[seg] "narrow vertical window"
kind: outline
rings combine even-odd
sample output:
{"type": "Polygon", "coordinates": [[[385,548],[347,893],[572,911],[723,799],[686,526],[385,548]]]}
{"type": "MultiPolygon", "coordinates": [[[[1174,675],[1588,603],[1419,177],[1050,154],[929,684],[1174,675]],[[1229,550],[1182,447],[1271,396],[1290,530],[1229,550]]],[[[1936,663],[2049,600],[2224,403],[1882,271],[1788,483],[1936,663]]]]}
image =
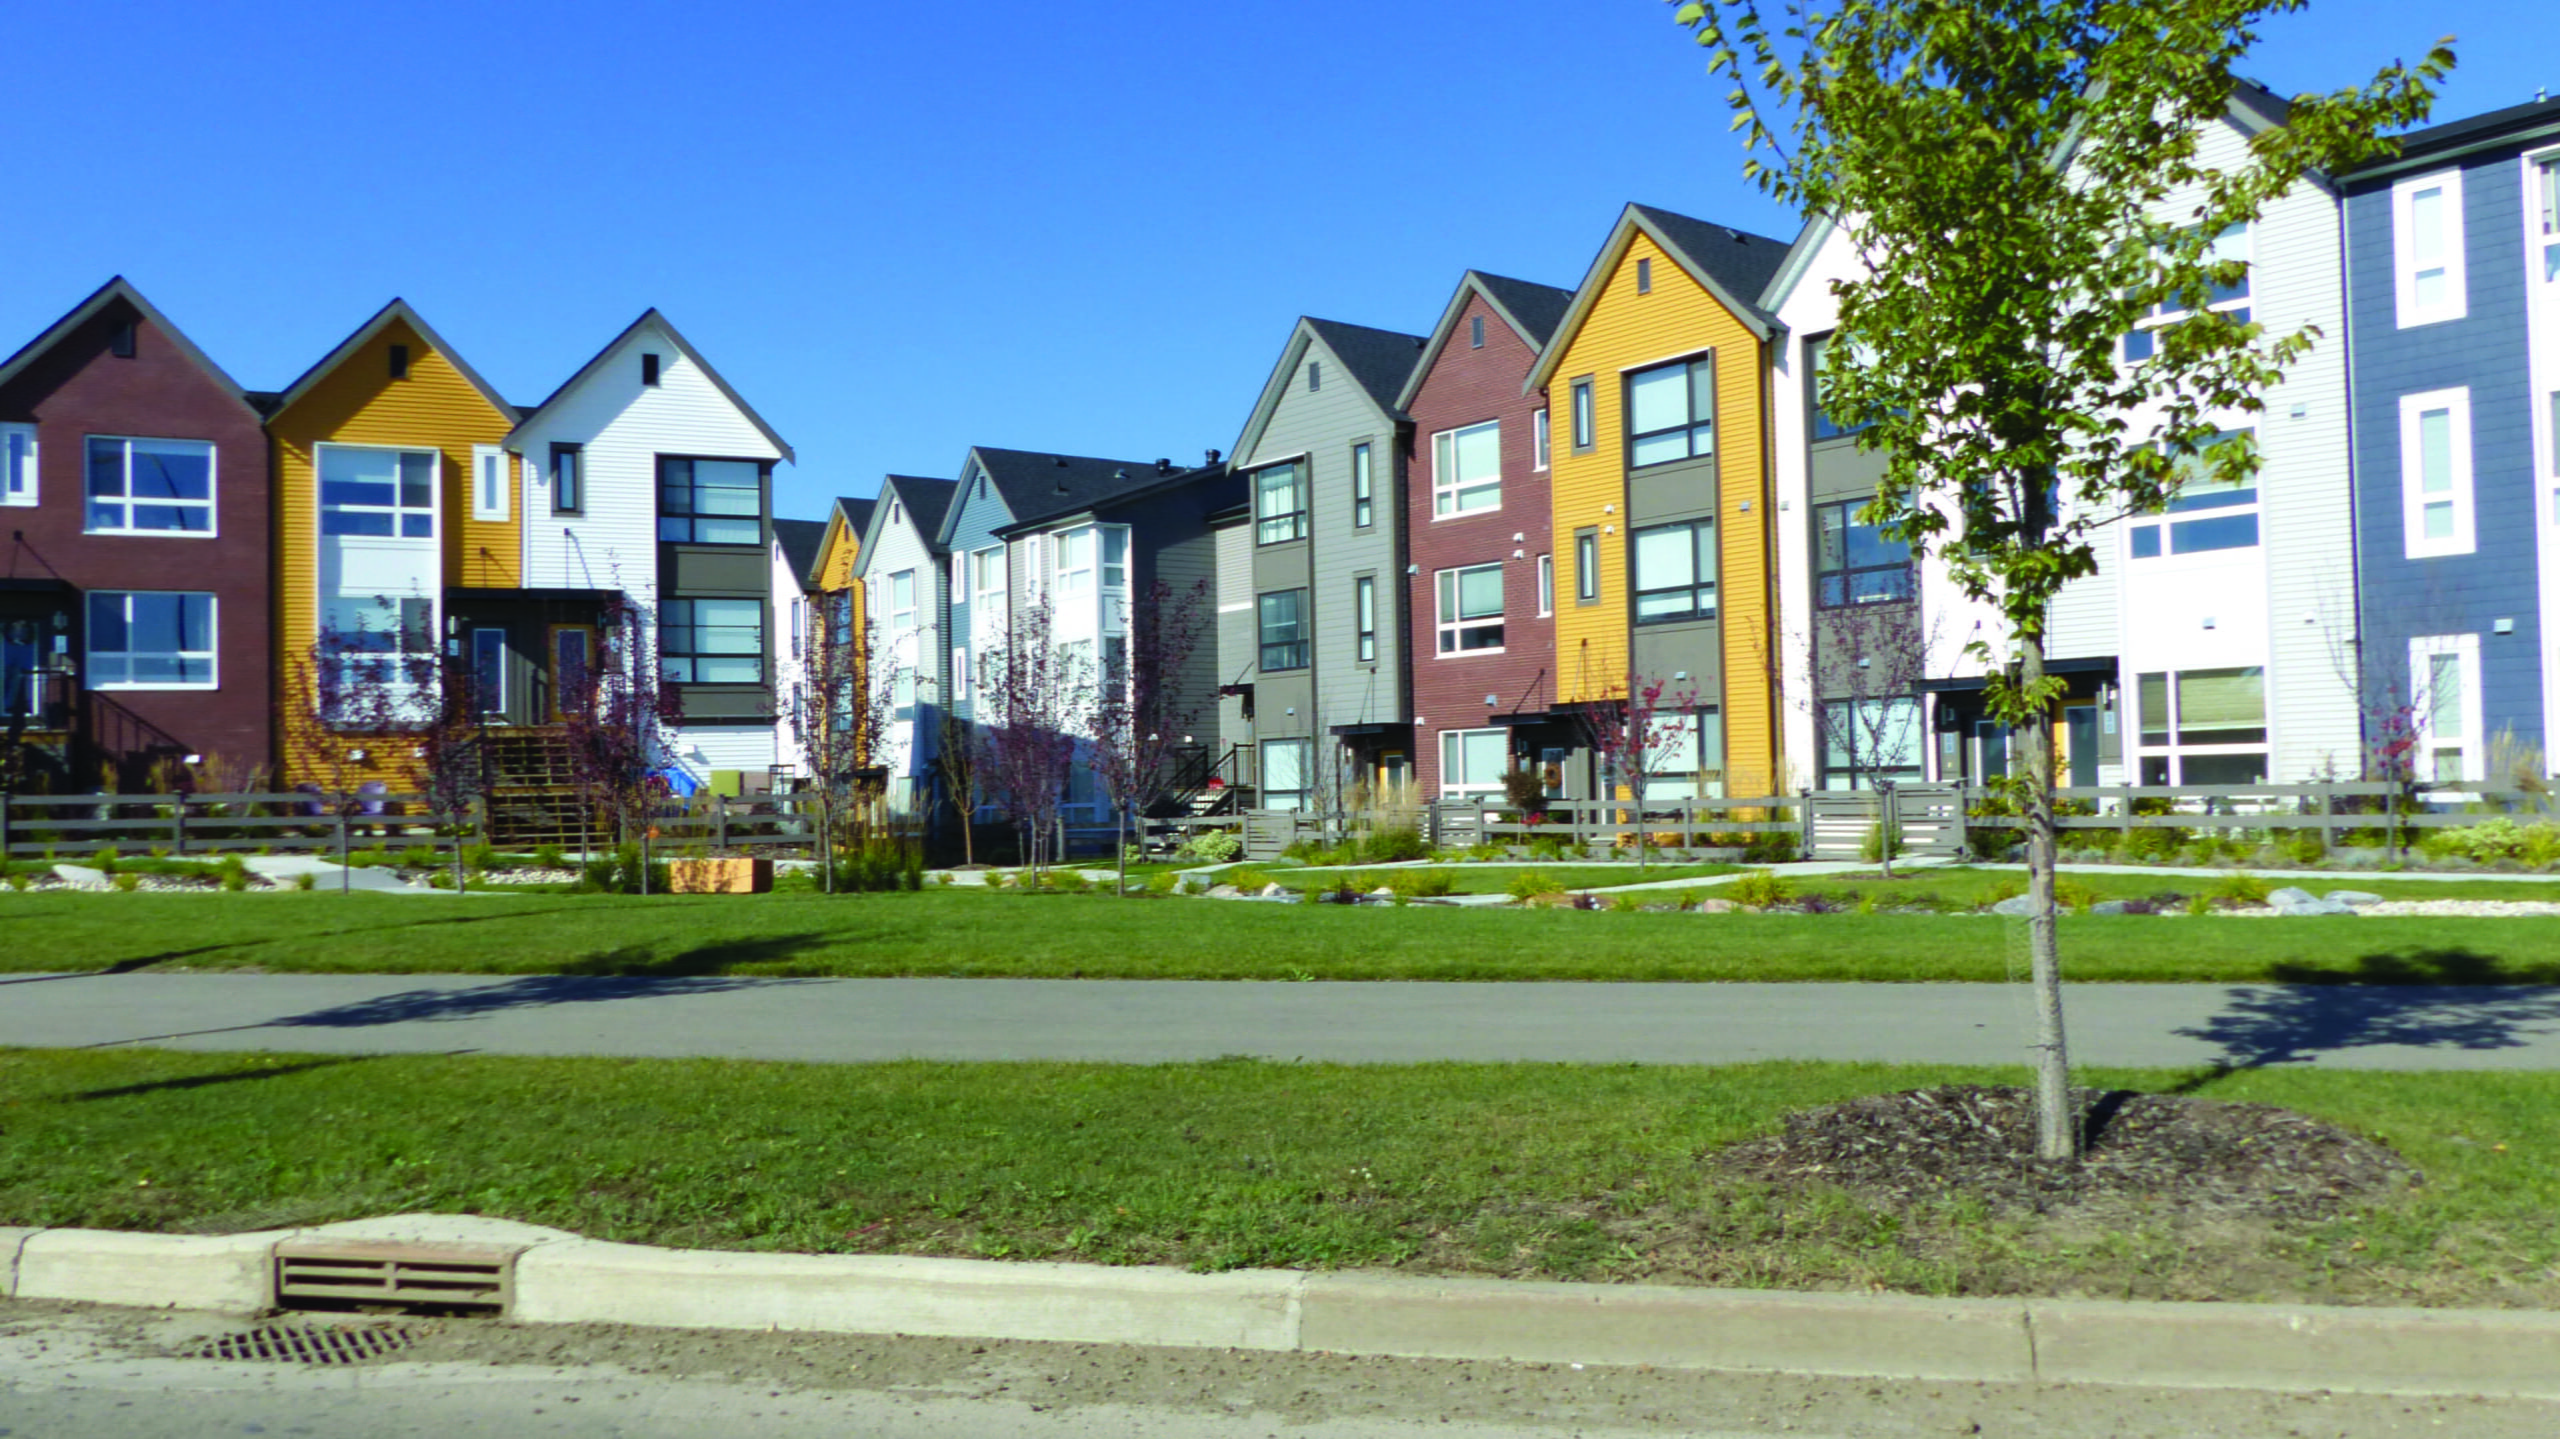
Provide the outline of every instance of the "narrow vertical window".
{"type": "Polygon", "coordinates": [[[1651,293],[1652,288],[1652,262],[1650,258],[1638,258],[1636,268],[1637,290],[1639,294],[1651,293]]]}
{"type": "Polygon", "coordinates": [[[472,664],[471,671],[474,707],[482,715],[503,716],[507,708],[507,633],[503,627],[479,627],[471,631],[472,664]]]}
{"type": "Polygon", "coordinates": [[[1544,470],[1550,467],[1550,432],[1548,411],[1541,409],[1533,413],[1533,470],[1544,470]]]}
{"type": "Polygon", "coordinates": [[[1320,391],[1322,382],[1321,361],[1309,360],[1307,367],[1307,387],[1310,392],[1320,391]]]}
{"type": "Polygon", "coordinates": [[[1374,523],[1374,485],[1372,467],[1372,446],[1366,442],[1353,445],[1351,459],[1354,524],[1356,528],[1366,528],[1374,523]]]}
{"type": "Polygon", "coordinates": [[[388,371],[389,377],[396,380],[405,378],[408,374],[410,358],[409,349],[405,344],[394,344],[388,347],[388,371]]]}
{"type": "Polygon", "coordinates": [[[1575,532],[1575,585],[1578,605],[1597,604],[1599,596],[1599,559],[1597,530],[1586,528],[1575,532]]]}
{"type": "Polygon", "coordinates": [[[111,353],[115,358],[133,358],[137,351],[137,327],[134,321],[126,320],[117,324],[111,336],[111,353]]]}
{"type": "Polygon", "coordinates": [[[2469,398],[2467,389],[2459,388],[2404,396],[2400,400],[2400,434],[2403,488],[2404,552],[2407,558],[2440,557],[2473,553],[2475,537],[2469,398]]]}
{"type": "Polygon", "coordinates": [[[508,519],[510,510],[510,458],[502,447],[491,445],[474,445],[473,450],[473,484],[474,520],[503,522],[508,519]]]}
{"type": "Polygon", "coordinates": [[[1362,663],[1371,663],[1377,659],[1376,630],[1376,582],[1374,577],[1365,575],[1355,578],[1355,621],[1357,640],[1357,660],[1362,663]]]}
{"type": "Polygon", "coordinates": [[[1572,381],[1570,393],[1570,412],[1571,445],[1575,454],[1591,451],[1595,442],[1595,416],[1592,377],[1585,376],[1572,381]]]}
{"type": "Polygon", "coordinates": [[[660,355],[653,353],[643,353],[640,358],[641,362],[641,383],[645,386],[657,386],[660,382],[660,355]]]}
{"type": "Polygon", "coordinates": [[[571,443],[554,443],[551,447],[550,465],[552,510],[554,514],[572,515],[582,513],[583,505],[582,482],[582,454],[579,446],[571,443]]]}
{"type": "Polygon", "coordinates": [[[38,502],[37,433],[35,425],[20,423],[0,424],[0,506],[31,506],[38,502]]]}
{"type": "Polygon", "coordinates": [[[2464,241],[2462,173],[2458,169],[2398,182],[2392,191],[2396,322],[2402,328],[2464,318],[2467,312],[2464,241]]]}
{"type": "Polygon", "coordinates": [[[1543,617],[1552,615],[1554,606],[1554,574],[1553,555],[1542,554],[1537,557],[1537,614],[1543,617]]]}
{"type": "Polygon", "coordinates": [[[1484,346],[1485,334],[1485,324],[1482,316],[1470,317],[1470,348],[1480,349],[1484,346]]]}

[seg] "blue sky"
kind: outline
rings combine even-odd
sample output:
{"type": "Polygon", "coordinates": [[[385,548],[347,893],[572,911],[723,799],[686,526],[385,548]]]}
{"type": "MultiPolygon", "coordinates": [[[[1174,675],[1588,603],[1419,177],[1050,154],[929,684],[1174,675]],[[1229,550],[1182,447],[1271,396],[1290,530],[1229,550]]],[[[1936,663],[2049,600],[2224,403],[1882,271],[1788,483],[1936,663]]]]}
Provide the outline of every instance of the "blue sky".
{"type": "MultiPolygon", "coordinates": [[[[221,6],[193,2],[19,6],[4,26],[12,203],[0,211],[0,354],[14,348],[114,273],[125,273],[246,386],[279,389],[393,295],[406,297],[510,399],[537,401],[648,305],[660,306],[799,451],[776,511],[815,517],[832,494],[872,494],[884,471],[950,475],[971,443],[1143,459],[1230,447],[1297,314],[1392,328],[1427,329],[1465,267],[1573,285],[1628,199],[1788,237],[1795,223],[1751,190],[1697,51],[1656,0],[1489,0],[1465,5],[1319,0],[1272,6],[1085,0],[1027,8],[869,3],[571,3],[221,6]]],[[[2436,112],[2445,120],[2517,103],[2560,81],[2560,20],[2511,0],[2328,0],[2271,24],[2248,70],[2282,92],[2336,88],[2453,31],[2464,59],[2436,112]]]]}

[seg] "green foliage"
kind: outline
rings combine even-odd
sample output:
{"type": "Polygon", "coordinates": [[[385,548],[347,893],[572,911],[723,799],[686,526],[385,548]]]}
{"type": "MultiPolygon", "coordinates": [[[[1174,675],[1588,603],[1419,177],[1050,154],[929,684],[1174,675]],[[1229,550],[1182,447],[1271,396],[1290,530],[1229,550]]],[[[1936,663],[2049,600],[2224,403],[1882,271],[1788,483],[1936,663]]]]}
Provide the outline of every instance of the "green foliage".
{"type": "Polygon", "coordinates": [[[1565,839],[1559,836],[1543,835],[1533,839],[1528,847],[1529,858],[1541,860],[1558,861],[1569,858],[1565,839]]]}
{"type": "MultiPolygon", "coordinates": [[[[1181,877],[1177,872],[1170,870],[1162,870],[1148,877],[1144,886],[1149,892],[1160,895],[1171,895],[1176,893],[1181,882],[1181,877]]],[[[947,883],[951,877],[946,874],[944,878],[947,883]]]]}
{"type": "Polygon", "coordinates": [[[2297,831],[2276,847],[2286,860],[2299,867],[2310,867],[2320,865],[2327,858],[2327,849],[2318,831],[2297,831]]]}
{"type": "Polygon", "coordinates": [[[2512,862],[2543,869],[2560,862],[2560,823],[2543,820],[2523,824],[2503,815],[2475,826],[2422,831],[2417,848],[2431,860],[2461,859],[2481,864],[2512,862]]]}
{"type": "Polygon", "coordinates": [[[24,872],[13,872],[7,875],[7,882],[14,891],[25,892],[30,886],[32,882],[32,877],[24,872]]]}
{"type": "Polygon", "coordinates": [[[889,838],[875,837],[838,852],[834,865],[833,892],[840,894],[915,891],[923,887],[923,862],[920,848],[889,838]]]}
{"type": "Polygon", "coordinates": [[[1888,859],[1901,857],[1907,847],[1897,826],[1880,821],[1869,826],[1861,845],[1861,860],[1870,863],[1880,863],[1888,859]]]}
{"type": "Polygon", "coordinates": [[[1524,870],[1514,876],[1506,888],[1506,893],[1515,900],[1526,901],[1544,896],[1564,894],[1566,888],[1560,877],[1536,870],[1524,870]]]}
{"type": "Polygon", "coordinates": [[[1610,907],[1613,912],[1626,913],[1634,913],[1643,912],[1644,902],[1639,896],[1632,894],[1623,894],[1612,897],[1610,907]]]}
{"type": "Polygon", "coordinates": [[[2198,894],[2189,898],[2185,904],[2188,915],[2200,917],[2209,916],[2214,913],[2214,904],[2212,896],[2205,894],[2198,894]]]}
{"type": "Polygon", "coordinates": [[[141,878],[140,874],[132,872],[121,872],[112,876],[111,885],[116,892],[131,893],[139,889],[141,878]]]}
{"type": "Polygon", "coordinates": [[[91,865],[109,875],[116,874],[121,859],[116,846],[106,845],[98,849],[92,857],[91,865]]]}
{"type": "Polygon", "coordinates": [[[1456,876],[1445,871],[1424,869],[1396,870],[1385,877],[1385,884],[1398,898],[1405,899],[1446,896],[1456,891],[1456,876]]]}
{"type": "Polygon", "coordinates": [[[1177,851],[1177,860],[1198,864],[1221,864],[1231,862],[1241,852],[1241,838],[1235,831],[1228,829],[1202,829],[1194,832],[1177,851]]]}
{"type": "Polygon", "coordinates": [[[1431,851],[1417,829],[1409,827],[1378,829],[1359,842],[1359,849],[1362,862],[1381,863],[1405,862],[1424,859],[1431,851]]]}
{"type": "Polygon", "coordinates": [[[1743,874],[1723,892],[1737,904],[1745,907],[1766,909],[1791,902],[1795,896],[1793,886],[1783,877],[1770,870],[1759,870],[1743,874]]]}
{"type": "Polygon", "coordinates": [[[1273,882],[1272,877],[1266,872],[1252,867],[1244,867],[1226,871],[1218,876],[1219,881],[1233,886],[1245,893],[1258,893],[1273,882]]]}
{"type": "Polygon", "coordinates": [[[949,870],[937,872],[934,876],[934,881],[938,887],[949,887],[955,885],[957,881],[956,875],[949,870]]]}
{"type": "Polygon", "coordinates": [[[1482,862],[1499,859],[1507,857],[1505,846],[1488,840],[1468,846],[1459,851],[1459,856],[1466,861],[1482,862]]]}
{"type": "MultiPolygon", "coordinates": [[[[608,855],[590,860],[583,866],[577,888],[579,892],[633,895],[642,893],[644,870],[640,845],[626,842],[608,855]]],[[[649,894],[662,895],[668,892],[667,864],[663,861],[651,861],[645,867],[646,889],[649,894]]]]}
{"type": "Polygon", "coordinates": [[[356,868],[397,867],[400,861],[388,847],[378,845],[365,849],[352,851],[346,858],[347,866],[356,868]]]}
{"type": "Polygon", "coordinates": [[[2076,914],[2086,915],[2102,895],[2085,881],[2069,875],[2056,875],[2054,882],[2055,903],[2058,907],[2067,909],[2076,914]]]}
{"type": "Polygon", "coordinates": [[[2234,873],[2218,879],[2209,893],[2211,898],[2240,906],[2259,906],[2265,904],[2274,887],[2264,879],[2254,874],[2234,873]]]}
{"type": "Polygon", "coordinates": [[[223,854],[216,863],[215,870],[221,889],[231,892],[242,892],[248,888],[250,876],[243,859],[238,854],[223,854]]]}
{"type": "Polygon", "coordinates": [[[292,887],[298,891],[309,892],[316,889],[316,874],[306,871],[292,876],[292,887]]]}
{"type": "Polygon", "coordinates": [[[463,859],[466,872],[475,877],[496,870],[509,867],[504,858],[495,847],[484,843],[466,848],[463,859]]]}
{"type": "Polygon", "coordinates": [[[535,868],[547,870],[559,870],[569,867],[563,846],[556,844],[541,844],[533,852],[532,863],[535,868]]]}

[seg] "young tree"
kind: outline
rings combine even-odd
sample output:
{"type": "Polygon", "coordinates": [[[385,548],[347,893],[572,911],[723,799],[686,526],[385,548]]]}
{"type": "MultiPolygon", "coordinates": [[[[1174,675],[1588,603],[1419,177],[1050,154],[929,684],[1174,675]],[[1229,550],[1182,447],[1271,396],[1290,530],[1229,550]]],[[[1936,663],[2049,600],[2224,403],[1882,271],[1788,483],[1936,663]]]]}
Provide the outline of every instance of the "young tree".
{"type": "Polygon", "coordinates": [[[1125,611],[1126,651],[1103,664],[1093,708],[1093,772],[1113,807],[1118,893],[1126,894],[1126,836],[1130,820],[1167,791],[1176,754],[1189,742],[1206,687],[1190,670],[1208,628],[1209,589],[1204,580],[1179,593],[1159,579],[1125,611]]]}
{"type": "Polygon", "coordinates": [[[1051,848],[1077,756],[1077,732],[1090,722],[1092,691],[1090,664],[1054,642],[1054,617],[1049,599],[1043,594],[1012,617],[1006,642],[980,658],[978,685],[981,757],[978,764],[990,795],[1025,834],[1023,860],[1035,871],[1055,858],[1051,848]]]}
{"type": "Polygon", "coordinates": [[[974,827],[979,785],[977,775],[981,754],[975,725],[948,708],[942,714],[935,764],[943,787],[945,801],[951,805],[962,833],[965,864],[974,865],[974,827]]]}
{"type": "Polygon", "coordinates": [[[661,683],[655,647],[642,611],[618,591],[598,615],[599,655],[585,673],[555,676],[572,772],[581,800],[582,816],[600,812],[612,821],[618,842],[638,841],[642,847],[636,885],[645,895],[648,881],[647,823],[666,790],[657,773],[666,762],[671,726],[681,717],[678,697],[661,683]]]}
{"type": "Polygon", "coordinates": [[[833,887],[834,853],[844,830],[861,811],[865,777],[876,763],[873,752],[889,713],[889,686],[872,682],[878,646],[876,628],[867,615],[859,616],[850,589],[828,593],[801,667],[801,688],[790,715],[817,797],[816,854],[822,885],[833,887]]]}
{"type": "Polygon", "coordinates": [[[452,862],[457,890],[465,885],[466,815],[488,791],[483,725],[473,676],[465,663],[442,654],[432,633],[432,610],[421,602],[384,600],[350,627],[325,624],[289,675],[295,700],[285,718],[289,742],[304,773],[327,773],[331,812],[349,818],[363,810],[362,786],[369,782],[416,785],[437,822],[454,827],[452,862]]]}
{"type": "Polygon", "coordinates": [[[1584,710],[1580,724],[1590,748],[1602,759],[1604,774],[1627,786],[1637,833],[1640,870],[1649,865],[1649,832],[1645,824],[1646,792],[1664,757],[1687,739],[1694,753],[1697,691],[1689,689],[1665,696],[1666,681],[1640,676],[1627,697],[1584,710]]]}
{"type": "Polygon", "coordinates": [[[2452,55],[2440,45],[2415,66],[2390,65],[2365,87],[2293,101],[2287,123],[2253,137],[2245,164],[2223,171],[2200,159],[2199,135],[2223,117],[2260,18],[2300,10],[2307,0],[1826,0],[1770,11],[1758,0],[1687,0],[1675,14],[1705,48],[1745,142],[1744,171],[1775,199],[1838,224],[1863,260],[1864,277],[1835,286],[1841,317],[1834,353],[1850,358],[1826,375],[1826,406],[1871,421],[1860,445],[1886,454],[1887,474],[1865,517],[1939,560],[1966,594],[1996,606],[2008,630],[2001,651],[1979,650],[1990,672],[1988,703],[2021,740],[2037,1011],[2038,1154],[2074,1159],[2081,1143],[2069,1092],[2054,908],[2053,750],[2047,723],[2060,684],[2044,670],[2049,605],[2065,582],[2095,572],[2092,532],[2126,513],[2158,509],[2190,466],[2227,483],[2245,483],[2258,462],[2250,445],[2216,439],[2215,412],[2247,411],[2316,338],[2310,329],[2278,335],[2211,304],[2215,287],[2241,281],[2245,265],[2215,258],[2215,242],[2316,170],[2347,166],[2389,149],[2381,132],[2422,118],[2452,55]],[[2154,331],[2155,353],[2136,363],[2119,360],[2118,340],[2158,313],[2190,316],[2154,331]]]}

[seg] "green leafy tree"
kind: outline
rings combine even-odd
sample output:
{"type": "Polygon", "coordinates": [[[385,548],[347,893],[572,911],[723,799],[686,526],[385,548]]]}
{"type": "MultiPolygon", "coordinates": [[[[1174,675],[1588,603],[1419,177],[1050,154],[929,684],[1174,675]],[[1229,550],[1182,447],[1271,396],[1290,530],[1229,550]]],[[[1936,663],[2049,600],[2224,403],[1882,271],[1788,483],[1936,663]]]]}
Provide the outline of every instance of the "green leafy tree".
{"type": "Polygon", "coordinates": [[[2277,334],[2211,302],[2246,272],[2214,243],[2311,175],[2389,152],[2384,132],[2422,119],[2453,56],[2441,43],[2414,66],[2393,63],[2362,87],[2292,100],[2286,122],[2253,135],[2242,164],[2208,164],[2199,141],[2234,101],[2235,71],[2264,16],[2302,10],[2306,0],[1828,0],[1767,9],[1757,0],[1689,0],[1675,14],[1706,50],[1744,140],[1744,170],[1769,196],[1837,224],[1863,263],[1863,277],[1837,286],[1840,320],[1825,407],[1872,422],[1860,443],[1886,455],[1886,476],[1864,518],[1939,560],[1955,586],[1999,611],[2007,633],[1975,648],[1990,675],[1987,704],[2020,738],[2038,1037],[2039,1154],[2073,1158],[2081,1142],[2069,1092],[2054,901],[2053,751],[2048,716],[2062,685],[2045,671],[2046,622],[2058,590],[2097,569],[2093,538],[2104,524],[2159,507],[2188,476],[2246,484],[2259,462],[2252,445],[2222,436],[2218,417],[2258,410],[2262,392],[2321,337],[2312,329],[2277,334]],[[2119,340],[2147,327],[2153,353],[2128,362],[2119,340]]]}

